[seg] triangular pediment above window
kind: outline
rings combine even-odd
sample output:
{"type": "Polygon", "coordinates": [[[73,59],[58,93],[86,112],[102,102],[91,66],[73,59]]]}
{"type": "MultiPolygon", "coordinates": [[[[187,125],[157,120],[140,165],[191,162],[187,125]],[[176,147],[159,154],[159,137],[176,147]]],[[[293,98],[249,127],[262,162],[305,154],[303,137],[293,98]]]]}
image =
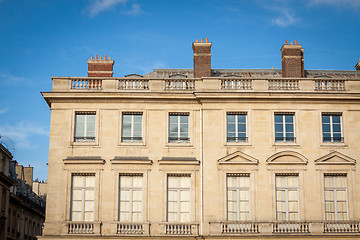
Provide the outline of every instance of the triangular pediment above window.
{"type": "Polygon", "coordinates": [[[230,154],[222,158],[218,159],[218,163],[221,164],[240,165],[244,164],[245,165],[257,165],[259,161],[259,160],[242,152],[238,151],[235,152],[230,154]]]}
{"type": "Polygon", "coordinates": [[[283,151],[275,154],[268,158],[266,162],[269,164],[280,164],[284,165],[291,164],[300,164],[305,165],[309,162],[308,161],[304,156],[299,153],[292,151],[283,151]]]}
{"type": "Polygon", "coordinates": [[[356,161],[356,160],[350,157],[336,151],[334,151],[330,153],[314,161],[318,165],[355,165],[356,161]]]}

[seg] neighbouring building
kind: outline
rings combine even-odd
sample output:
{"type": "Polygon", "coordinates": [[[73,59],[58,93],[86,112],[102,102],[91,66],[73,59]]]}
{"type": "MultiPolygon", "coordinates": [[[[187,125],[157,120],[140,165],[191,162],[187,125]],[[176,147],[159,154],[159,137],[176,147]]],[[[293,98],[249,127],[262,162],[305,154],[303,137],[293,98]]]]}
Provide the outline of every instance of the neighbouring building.
{"type": "Polygon", "coordinates": [[[0,215],[0,240],[35,240],[37,236],[42,234],[42,229],[45,218],[45,201],[35,194],[31,189],[33,171],[33,167],[24,167],[16,163],[12,154],[4,145],[0,144],[0,155],[2,159],[0,170],[0,204],[1,208],[0,215]]]}
{"type": "Polygon", "coordinates": [[[53,84],[52,91],[42,93],[51,110],[51,118],[46,219],[42,239],[209,239],[360,239],[359,225],[360,217],[360,132],[360,61],[353,71],[325,70],[304,70],[304,50],[298,42],[283,45],[281,49],[282,69],[211,69],[211,43],[206,40],[192,43],[194,69],[157,69],[145,75],[130,74],[123,77],[113,77],[114,61],[107,57],[88,60],[88,77],[52,77],[53,84]]]}

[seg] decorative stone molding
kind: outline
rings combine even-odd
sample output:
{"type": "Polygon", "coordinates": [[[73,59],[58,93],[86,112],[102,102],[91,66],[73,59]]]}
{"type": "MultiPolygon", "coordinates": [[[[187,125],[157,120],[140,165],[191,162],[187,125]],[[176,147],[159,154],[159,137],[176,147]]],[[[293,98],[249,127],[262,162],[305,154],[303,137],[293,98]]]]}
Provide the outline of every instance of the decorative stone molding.
{"type": "Polygon", "coordinates": [[[295,164],[295,165],[299,164],[302,165],[306,165],[308,162],[308,160],[301,154],[297,152],[293,151],[283,151],[274,154],[266,160],[267,164],[274,165],[278,165],[276,164],[283,165],[291,165],[295,164]]]}
{"type": "Polygon", "coordinates": [[[335,151],[332,152],[322,157],[315,160],[315,164],[320,165],[354,165],[356,164],[356,160],[339,152],[335,151]]]}
{"type": "Polygon", "coordinates": [[[259,162],[259,160],[255,158],[240,151],[236,151],[236,152],[230,154],[222,158],[218,159],[218,164],[221,165],[229,164],[232,165],[257,165],[259,162]]]}

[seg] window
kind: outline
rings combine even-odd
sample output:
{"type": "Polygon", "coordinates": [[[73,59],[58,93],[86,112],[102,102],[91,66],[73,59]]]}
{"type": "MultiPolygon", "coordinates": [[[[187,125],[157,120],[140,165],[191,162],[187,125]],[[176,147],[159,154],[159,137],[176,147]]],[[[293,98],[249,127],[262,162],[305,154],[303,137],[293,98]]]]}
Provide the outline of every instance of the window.
{"type": "Polygon", "coordinates": [[[250,174],[227,174],[227,221],[246,221],[250,220],[250,174]]]}
{"type": "Polygon", "coordinates": [[[294,113],[275,113],[274,117],[275,119],[275,142],[295,142],[294,120],[294,113]]]}
{"type": "Polygon", "coordinates": [[[299,198],[298,189],[298,175],[276,175],[276,208],[277,220],[282,221],[286,221],[299,220],[299,205],[298,196],[299,198]]]}
{"type": "Polygon", "coordinates": [[[176,142],[189,142],[189,113],[170,113],[169,116],[169,143],[176,142]]]}
{"type": "Polygon", "coordinates": [[[191,186],[191,179],[190,175],[184,174],[186,175],[168,175],[167,204],[167,220],[170,222],[191,222],[190,213],[190,208],[191,186]]]}
{"type": "Polygon", "coordinates": [[[346,185],[347,180],[346,175],[325,175],[324,177],[325,185],[324,183],[325,191],[325,220],[348,220],[347,211],[347,183],[346,185]]]}
{"type": "Polygon", "coordinates": [[[75,134],[74,141],[77,142],[94,142],[95,140],[95,131],[96,113],[94,112],[76,112],[75,127],[75,134]]]}
{"type": "Polygon", "coordinates": [[[143,179],[142,175],[120,175],[119,194],[119,221],[128,222],[142,222],[142,197],[143,199],[142,193],[143,179]]]}
{"type": "Polygon", "coordinates": [[[231,112],[227,113],[227,142],[247,142],[247,131],[246,122],[247,114],[245,113],[244,113],[231,112]]]}
{"type": "Polygon", "coordinates": [[[142,140],[142,113],[123,113],[122,118],[122,134],[121,141],[124,142],[141,142],[142,140]]]}
{"type": "Polygon", "coordinates": [[[341,113],[322,113],[322,126],[323,138],[323,142],[343,142],[343,138],[341,128],[341,113]]]}
{"type": "Polygon", "coordinates": [[[94,210],[95,188],[95,175],[87,175],[72,175],[72,191],[71,214],[71,221],[94,221],[94,210]]]}

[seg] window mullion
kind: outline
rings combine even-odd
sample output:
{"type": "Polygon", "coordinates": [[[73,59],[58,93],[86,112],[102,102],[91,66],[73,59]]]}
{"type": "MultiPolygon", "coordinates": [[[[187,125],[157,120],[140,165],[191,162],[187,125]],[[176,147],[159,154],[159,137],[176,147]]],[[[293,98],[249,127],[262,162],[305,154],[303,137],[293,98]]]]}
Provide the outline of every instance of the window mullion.
{"type": "Polygon", "coordinates": [[[285,118],[285,114],[283,114],[282,116],[283,120],[282,118],[283,122],[283,141],[286,142],[286,125],[285,118]]]}
{"type": "Polygon", "coordinates": [[[83,135],[86,140],[87,137],[87,115],[84,115],[84,134],[83,135]]]}

